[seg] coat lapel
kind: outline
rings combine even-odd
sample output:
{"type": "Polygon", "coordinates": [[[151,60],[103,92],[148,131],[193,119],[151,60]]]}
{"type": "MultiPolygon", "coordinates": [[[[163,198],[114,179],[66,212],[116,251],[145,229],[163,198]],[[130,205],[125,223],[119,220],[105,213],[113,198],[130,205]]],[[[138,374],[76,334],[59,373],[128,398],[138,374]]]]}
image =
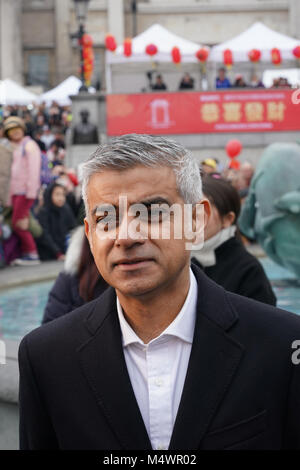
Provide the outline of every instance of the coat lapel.
{"type": "Polygon", "coordinates": [[[186,378],[169,448],[175,450],[197,449],[203,438],[218,407],[221,403],[239,365],[243,352],[243,347],[229,336],[225,330],[232,326],[238,318],[228,305],[225,295],[225,291],[207,279],[198,268],[192,268],[198,282],[198,294],[197,317],[193,344],[186,378]]]}
{"type": "Polygon", "coordinates": [[[151,444],[132,388],[125,361],[121,339],[121,334],[116,307],[116,300],[114,290],[109,288],[100,298],[87,321],[87,327],[93,335],[78,351],[83,372],[91,388],[102,411],[105,415],[121,446],[125,449],[151,449],[151,444]]]}
{"type": "MultiPolygon", "coordinates": [[[[206,433],[218,407],[221,403],[236,372],[243,354],[243,347],[226,333],[239,317],[228,304],[225,291],[207,278],[199,268],[192,266],[198,285],[197,317],[193,344],[186,378],[169,448],[173,450],[197,449],[206,433]]],[[[151,445],[131,384],[125,361],[121,340],[121,334],[116,307],[116,299],[114,289],[109,288],[95,303],[92,311],[85,324],[92,335],[78,350],[83,373],[87,380],[121,447],[125,449],[151,450],[151,445]]]]}

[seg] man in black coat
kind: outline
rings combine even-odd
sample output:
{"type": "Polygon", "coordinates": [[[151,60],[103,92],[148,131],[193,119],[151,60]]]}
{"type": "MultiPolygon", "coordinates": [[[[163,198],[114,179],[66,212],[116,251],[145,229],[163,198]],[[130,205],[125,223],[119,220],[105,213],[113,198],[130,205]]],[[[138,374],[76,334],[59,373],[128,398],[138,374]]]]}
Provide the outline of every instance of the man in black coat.
{"type": "Polygon", "coordinates": [[[190,270],[190,232],[182,232],[182,238],[174,236],[179,220],[173,213],[170,219],[170,237],[148,235],[149,225],[165,229],[166,206],[193,204],[192,221],[194,243],[209,217],[210,209],[208,201],[201,196],[201,184],[197,165],[187,151],[179,145],[159,137],[130,135],[121,137],[99,148],[83,168],[83,193],[87,209],[86,232],[96,264],[103,277],[111,286],[97,299],[56,320],[37,329],[23,339],[19,350],[20,373],[20,435],[21,449],[101,449],[109,450],[136,449],[300,449],[299,402],[300,371],[294,341],[300,339],[300,319],[295,315],[226,291],[209,279],[194,264],[190,270]],[[196,202],[202,211],[201,224],[197,226],[196,202]],[[152,216],[157,214],[157,205],[163,203],[162,211],[154,222],[152,216]],[[138,219],[138,230],[130,231],[138,219]]]}

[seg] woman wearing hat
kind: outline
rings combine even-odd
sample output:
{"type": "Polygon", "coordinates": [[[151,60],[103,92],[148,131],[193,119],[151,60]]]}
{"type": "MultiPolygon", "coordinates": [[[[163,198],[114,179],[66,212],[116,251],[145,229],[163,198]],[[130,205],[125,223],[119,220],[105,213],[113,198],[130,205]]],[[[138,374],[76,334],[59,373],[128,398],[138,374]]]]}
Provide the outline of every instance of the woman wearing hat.
{"type": "Polygon", "coordinates": [[[16,116],[9,116],[4,123],[4,134],[11,142],[13,149],[13,160],[11,170],[10,190],[7,204],[13,207],[12,224],[12,228],[20,240],[21,246],[21,257],[15,260],[13,264],[22,265],[32,265],[40,263],[35,242],[32,235],[28,230],[29,222],[29,211],[37,196],[40,185],[40,176],[41,160],[39,147],[29,136],[25,136],[25,124],[23,120],[16,116]]]}

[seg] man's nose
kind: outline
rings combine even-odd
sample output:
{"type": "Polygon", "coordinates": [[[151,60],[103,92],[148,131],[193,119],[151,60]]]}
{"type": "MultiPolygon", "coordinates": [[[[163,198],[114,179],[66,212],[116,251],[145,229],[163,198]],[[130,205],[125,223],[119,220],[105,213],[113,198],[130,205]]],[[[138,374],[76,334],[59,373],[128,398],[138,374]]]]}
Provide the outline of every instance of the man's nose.
{"type": "Polygon", "coordinates": [[[130,215],[127,212],[121,219],[118,226],[116,236],[116,243],[118,246],[122,246],[127,248],[132,246],[135,244],[143,244],[147,238],[145,235],[145,230],[136,230],[138,225],[136,222],[135,217],[130,215]]]}

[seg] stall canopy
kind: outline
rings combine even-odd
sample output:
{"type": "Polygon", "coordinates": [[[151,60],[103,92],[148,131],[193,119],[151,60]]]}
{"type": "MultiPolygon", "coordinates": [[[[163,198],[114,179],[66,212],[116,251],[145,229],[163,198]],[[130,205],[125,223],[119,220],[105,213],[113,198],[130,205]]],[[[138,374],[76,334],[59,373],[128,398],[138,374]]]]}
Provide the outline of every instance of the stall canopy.
{"type": "Polygon", "coordinates": [[[64,106],[70,105],[71,103],[70,95],[75,95],[77,94],[82,83],[80,79],[74,76],[70,76],[54,88],[46,92],[39,96],[39,102],[45,102],[48,107],[55,100],[59,105],[64,106]]]}
{"type": "Polygon", "coordinates": [[[172,62],[171,52],[174,46],[179,48],[182,62],[196,62],[198,61],[195,54],[201,46],[198,44],[178,36],[169,31],[159,24],[154,24],[145,31],[132,39],[132,55],[129,57],[125,57],[124,52],[123,45],[119,45],[115,52],[107,51],[106,60],[107,64],[113,64],[139,62],[152,62],[148,54],[144,51],[149,44],[153,44],[157,46],[158,52],[153,56],[152,60],[156,62],[172,62]]]}
{"type": "Polygon", "coordinates": [[[234,62],[249,62],[248,53],[253,49],[257,49],[261,51],[261,61],[267,62],[271,62],[271,50],[274,48],[278,48],[284,61],[295,60],[295,56],[293,54],[293,49],[300,45],[300,40],[279,33],[271,29],[260,22],[256,22],[252,26],[242,33],[232,39],[211,48],[210,60],[216,62],[223,62],[223,53],[226,49],[230,49],[232,52],[234,62]]]}
{"type": "Polygon", "coordinates": [[[17,83],[9,79],[4,79],[6,80],[0,81],[0,105],[27,105],[33,102],[37,101],[37,95],[29,91],[17,83]]]}

